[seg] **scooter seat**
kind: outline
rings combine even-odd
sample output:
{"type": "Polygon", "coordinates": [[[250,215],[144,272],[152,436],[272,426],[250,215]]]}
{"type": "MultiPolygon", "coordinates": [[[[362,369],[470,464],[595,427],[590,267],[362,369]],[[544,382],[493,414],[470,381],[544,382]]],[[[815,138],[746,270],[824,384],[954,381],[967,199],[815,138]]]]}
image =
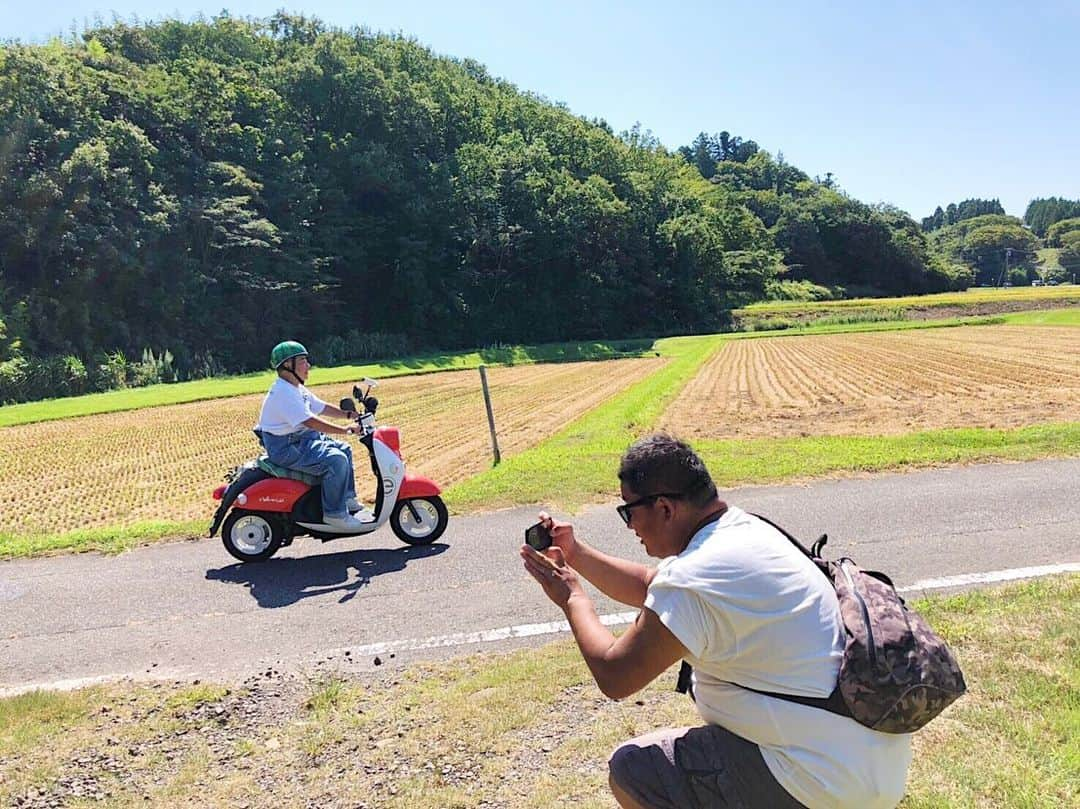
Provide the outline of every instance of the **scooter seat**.
{"type": "Polygon", "coordinates": [[[296,480],[311,486],[319,485],[322,479],[318,476],[284,467],[272,463],[266,455],[262,455],[255,461],[258,467],[269,474],[275,477],[296,480]]]}

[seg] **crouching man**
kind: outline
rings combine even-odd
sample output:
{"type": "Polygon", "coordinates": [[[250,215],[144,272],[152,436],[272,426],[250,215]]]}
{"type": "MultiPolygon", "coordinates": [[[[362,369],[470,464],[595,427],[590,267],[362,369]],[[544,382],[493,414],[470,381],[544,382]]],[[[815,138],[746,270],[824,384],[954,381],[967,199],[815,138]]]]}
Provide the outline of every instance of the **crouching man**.
{"type": "Polygon", "coordinates": [[[665,435],[652,435],[633,444],[623,456],[618,474],[623,502],[616,510],[658,565],[651,567],[603,554],[576,537],[572,526],[541,515],[552,534],[552,547],[542,554],[522,545],[525,568],[564,612],[585,661],[604,695],[619,700],[635,693],[682,659],[694,666],[693,693],[703,726],[660,730],[623,743],[609,759],[609,781],[615,798],[624,809],[694,807],[889,809],[901,801],[911,755],[910,736],[878,732],[830,711],[756,693],[760,691],[827,698],[836,684],[843,651],[843,628],[836,594],[822,573],[775,528],[736,507],[724,503],[702,461],[687,444],[665,435]],[[613,599],[641,609],[632,626],[617,639],[601,622],[579,575],[613,599]]]}

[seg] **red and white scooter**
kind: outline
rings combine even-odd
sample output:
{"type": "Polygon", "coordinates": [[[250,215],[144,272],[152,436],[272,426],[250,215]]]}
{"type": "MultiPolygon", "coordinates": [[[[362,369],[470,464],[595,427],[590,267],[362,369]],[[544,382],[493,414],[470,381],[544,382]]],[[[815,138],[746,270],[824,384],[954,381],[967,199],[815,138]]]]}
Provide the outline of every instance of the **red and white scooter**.
{"type": "Polygon", "coordinates": [[[280,547],[289,545],[296,536],[308,535],[323,540],[368,534],[388,523],[398,539],[412,545],[429,545],[442,535],[448,525],[448,511],[440,496],[441,490],[437,484],[423,476],[407,474],[400,450],[400,437],[397,427],[375,427],[375,415],[379,401],[369,393],[378,383],[365,378],[366,390],[354,385],[353,394],[360,401],[362,410],[350,399],[343,399],[339,408],[360,413],[358,438],[368,451],[377,486],[374,511],[361,510],[356,516],[363,522],[360,529],[343,531],[323,522],[320,487],[317,478],[275,466],[264,456],[237,467],[226,478],[229,482],[213,491],[213,497],[221,501],[210,528],[211,538],[221,526],[223,544],[231,555],[243,562],[261,561],[270,558],[280,547]]]}

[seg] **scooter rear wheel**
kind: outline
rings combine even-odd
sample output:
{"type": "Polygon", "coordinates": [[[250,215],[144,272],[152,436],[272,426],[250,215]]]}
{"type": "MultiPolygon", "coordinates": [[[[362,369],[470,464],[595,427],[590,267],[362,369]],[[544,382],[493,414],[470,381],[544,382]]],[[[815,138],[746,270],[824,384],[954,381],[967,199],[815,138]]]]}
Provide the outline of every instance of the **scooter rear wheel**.
{"type": "Polygon", "coordinates": [[[284,527],[280,518],[274,515],[234,509],[226,518],[222,527],[222,541],[229,554],[242,562],[254,562],[269,559],[280,547],[284,538],[284,527]]]}
{"type": "Polygon", "coordinates": [[[438,539],[446,529],[449,517],[447,508],[439,496],[427,496],[410,498],[396,503],[390,517],[390,525],[396,537],[411,545],[427,545],[438,539]]]}

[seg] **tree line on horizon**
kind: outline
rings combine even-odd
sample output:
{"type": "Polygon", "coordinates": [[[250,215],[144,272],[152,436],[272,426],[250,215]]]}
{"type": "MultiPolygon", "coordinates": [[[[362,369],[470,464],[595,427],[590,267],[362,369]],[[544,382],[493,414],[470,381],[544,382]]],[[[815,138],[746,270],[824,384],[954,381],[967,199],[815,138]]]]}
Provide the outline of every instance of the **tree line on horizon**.
{"type": "Polygon", "coordinates": [[[1037,278],[1054,283],[1066,280],[1080,269],[1080,202],[1054,198],[1031,200],[1022,219],[1006,215],[998,200],[968,199],[943,209],[939,206],[932,216],[922,220],[922,227],[928,234],[931,251],[948,261],[963,263],[972,269],[974,284],[997,285],[1006,281],[1016,285],[1028,284],[1037,278]],[[1055,264],[1039,269],[1039,247],[1058,248],[1055,264]]]}
{"type": "Polygon", "coordinates": [[[972,280],[970,264],[936,248],[921,226],[896,208],[863,204],[840,191],[830,176],[816,180],[750,141],[722,131],[672,153],[639,127],[623,134],[492,76],[475,60],[441,57],[406,37],[327,27],[318,20],[282,12],[263,20],[229,18],[95,26],[66,42],[0,44],[0,403],[263,368],[269,347],[286,337],[304,340],[324,364],[391,356],[427,349],[714,332],[729,326],[731,309],[765,298],[908,294],[962,288],[972,280]]]}

